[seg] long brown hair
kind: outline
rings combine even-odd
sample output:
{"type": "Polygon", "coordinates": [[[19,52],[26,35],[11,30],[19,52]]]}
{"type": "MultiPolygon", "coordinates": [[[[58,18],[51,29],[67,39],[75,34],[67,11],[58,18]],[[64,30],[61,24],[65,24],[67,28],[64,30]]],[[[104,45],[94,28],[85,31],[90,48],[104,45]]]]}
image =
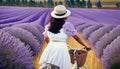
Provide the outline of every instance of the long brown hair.
{"type": "Polygon", "coordinates": [[[51,18],[50,20],[50,24],[49,31],[53,33],[55,33],[55,34],[60,32],[60,30],[65,22],[65,18],[51,18]]]}

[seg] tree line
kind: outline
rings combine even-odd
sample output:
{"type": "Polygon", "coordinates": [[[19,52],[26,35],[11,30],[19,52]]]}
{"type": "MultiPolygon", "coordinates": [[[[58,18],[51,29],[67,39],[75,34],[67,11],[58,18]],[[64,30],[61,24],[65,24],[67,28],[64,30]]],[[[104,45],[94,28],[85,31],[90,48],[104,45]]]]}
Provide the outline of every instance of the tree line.
{"type": "MultiPolygon", "coordinates": [[[[92,8],[93,6],[92,2],[89,0],[88,1],[82,0],[70,0],[58,1],[56,2],[52,0],[49,0],[45,1],[47,0],[42,1],[38,1],[40,2],[33,0],[28,0],[30,1],[26,0],[0,0],[0,5],[3,6],[23,6],[36,7],[53,7],[57,5],[62,5],[62,4],[67,6],[68,7],[78,7],[83,8],[87,7],[88,8],[92,8]]],[[[102,4],[100,0],[99,1],[95,3],[95,6],[98,8],[102,8],[102,4]]],[[[118,3],[117,6],[119,5],[118,3]]]]}

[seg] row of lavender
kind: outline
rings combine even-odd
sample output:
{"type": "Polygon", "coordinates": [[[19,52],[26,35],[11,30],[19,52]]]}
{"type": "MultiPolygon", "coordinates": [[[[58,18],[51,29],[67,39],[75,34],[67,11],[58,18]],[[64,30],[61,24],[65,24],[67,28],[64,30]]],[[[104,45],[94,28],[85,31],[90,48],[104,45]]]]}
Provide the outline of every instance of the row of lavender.
{"type": "Polygon", "coordinates": [[[32,23],[24,23],[22,24],[17,24],[13,25],[10,27],[5,27],[1,29],[0,30],[0,68],[3,69],[35,69],[34,62],[33,64],[34,60],[34,56],[39,52],[41,48],[41,44],[43,40],[43,36],[42,33],[44,29],[43,28],[41,25],[37,25],[32,23]]]}
{"type": "Polygon", "coordinates": [[[50,19],[50,15],[49,14],[51,11],[51,9],[41,8],[27,8],[21,7],[23,8],[19,7],[8,7],[10,8],[6,7],[0,7],[0,9],[3,11],[0,11],[0,28],[1,28],[14,25],[14,24],[29,23],[35,23],[39,24],[43,26],[45,26],[45,25],[48,21],[50,19]]]}
{"type": "MultiPolygon", "coordinates": [[[[0,28],[6,26],[6,24],[10,26],[10,25],[22,23],[30,23],[32,22],[41,24],[42,26],[46,26],[45,25],[48,21],[50,18],[50,13],[52,10],[52,8],[37,8],[31,7],[33,8],[25,7],[4,7],[0,6],[0,24],[3,24],[1,25],[0,26],[0,28]]],[[[120,24],[119,22],[120,16],[119,18],[120,14],[120,10],[112,10],[100,9],[102,10],[98,9],[87,9],[71,8],[67,8],[73,13],[71,15],[68,19],[68,21],[70,21],[74,23],[75,24],[87,22],[88,24],[88,22],[91,23],[101,23],[105,24],[104,23],[117,25],[120,24]]]]}
{"type": "Polygon", "coordinates": [[[93,24],[81,23],[83,24],[79,24],[76,28],[79,32],[82,32],[82,35],[84,39],[88,40],[89,43],[93,46],[97,56],[98,57],[101,59],[101,63],[107,68],[105,69],[110,69],[117,64],[118,65],[120,65],[120,55],[119,57],[120,53],[119,51],[120,49],[120,41],[119,43],[120,39],[120,25],[116,25],[100,24],[93,24]]]}
{"type": "Polygon", "coordinates": [[[2,34],[0,34],[1,37],[0,40],[3,43],[0,43],[0,47],[0,50],[4,52],[1,52],[0,53],[0,68],[5,69],[35,69],[33,62],[34,56],[35,55],[41,50],[41,44],[43,40],[43,36],[42,34],[44,30],[44,26],[50,18],[49,12],[50,14],[51,9],[42,8],[35,8],[13,7],[0,7],[0,9],[3,11],[0,11],[0,32],[2,32],[7,36],[2,37],[2,34]],[[3,40],[1,39],[9,39],[5,41],[7,41],[7,43],[10,43],[11,41],[11,45],[7,44],[5,45],[3,40]],[[3,48],[1,48],[1,47],[5,47],[4,46],[8,47],[13,48],[13,50],[9,50],[9,52],[7,50],[9,49],[3,48]],[[21,49],[18,51],[17,45],[18,46],[22,46],[21,47],[21,49]],[[18,41],[17,43],[12,43],[15,42],[17,40],[19,40],[19,45],[18,45],[18,41]],[[10,57],[9,59],[4,57],[6,57],[6,56],[10,57]],[[27,49],[22,50],[22,48],[22,47],[27,49]],[[7,35],[10,35],[8,38],[7,35]],[[10,38],[14,38],[15,39],[13,39],[10,38]],[[10,51],[12,53],[9,53],[10,51]],[[12,40],[8,40],[10,39],[11,39],[12,40]],[[2,55],[3,54],[5,55],[2,55]],[[13,55],[14,54],[16,55],[13,55]],[[26,55],[27,54],[29,55],[26,55]],[[13,62],[14,61],[16,62],[13,62]]]}
{"type": "MultiPolygon", "coordinates": [[[[19,63],[23,63],[21,67],[25,66],[27,69],[30,69],[34,66],[32,64],[31,67],[27,67],[27,65],[29,66],[31,65],[27,63],[29,63],[33,64],[33,60],[30,58],[37,53],[40,49],[40,44],[41,44],[43,40],[43,36],[41,33],[43,32],[43,28],[47,23],[50,18],[50,12],[53,10],[50,8],[41,8],[17,7],[0,7],[0,30],[1,28],[0,40],[1,44],[0,45],[2,53],[1,51],[0,54],[0,67],[8,67],[9,69],[9,66],[5,66],[8,65],[11,63],[10,67],[16,67],[16,69],[18,69],[15,64],[21,62],[19,63]],[[21,52],[21,50],[15,49],[17,48],[13,46],[19,46],[19,45],[26,48],[28,49],[22,51],[22,53],[16,53],[18,57],[19,56],[23,58],[21,58],[17,59],[15,54],[15,52],[19,51],[21,52]],[[3,51],[7,49],[7,48],[8,47],[14,48],[12,49],[16,51],[14,51],[10,50],[12,51],[10,55],[7,51],[3,51]],[[28,56],[27,55],[21,56],[25,51],[30,51],[25,53],[33,54],[32,55],[32,56],[28,56]],[[8,55],[10,56],[9,60],[11,59],[12,60],[5,62],[7,61],[4,61],[9,59],[4,57],[6,57],[6,55],[8,55]],[[29,60],[30,61],[23,60],[25,59],[31,59],[31,61],[29,60]],[[16,41],[15,43],[16,39],[20,40],[17,43],[16,41]],[[1,48],[5,46],[8,46],[5,48],[1,48]],[[16,62],[13,62],[13,60],[16,60],[16,62]],[[5,41],[2,39],[6,39],[5,41]],[[20,45],[21,43],[24,45],[20,45]],[[16,57],[13,59],[12,59],[11,58],[16,57]],[[4,35],[2,34],[3,32],[4,34],[4,35]],[[4,44],[7,43],[7,45],[4,44]],[[11,43],[11,45],[8,44],[11,43]],[[12,38],[14,37],[15,39],[12,38]],[[10,36],[7,36],[8,35],[10,36]],[[20,44],[17,44],[18,43],[20,44]],[[3,53],[5,54],[2,54],[3,53]]],[[[94,9],[83,9],[73,8],[69,8],[69,9],[72,13],[70,17],[68,19],[78,30],[78,31],[82,32],[84,38],[89,40],[90,44],[93,45],[96,51],[98,57],[103,58],[102,63],[108,68],[109,68],[109,64],[113,65],[118,60],[120,60],[120,59],[119,59],[115,57],[117,59],[113,62],[114,61],[109,62],[110,59],[114,58],[114,56],[113,57],[111,56],[115,53],[112,54],[110,50],[111,55],[105,55],[109,53],[108,51],[110,48],[112,51],[116,52],[118,51],[114,50],[113,49],[113,45],[117,47],[118,46],[120,46],[116,41],[120,40],[118,37],[120,31],[118,31],[120,26],[116,26],[119,25],[120,14],[120,10],[116,10],[94,9]],[[108,25],[102,25],[105,23],[110,24],[108,25]],[[107,48],[109,48],[108,50],[107,51],[107,48]],[[94,24],[91,24],[92,23],[94,24]],[[100,23],[102,24],[99,24],[100,23]],[[111,37],[108,37],[109,36],[111,37]],[[109,45],[111,46],[108,46],[109,45]],[[106,50],[106,53],[105,51],[106,50]],[[110,58],[107,58],[108,57],[110,58]]],[[[118,53],[114,55],[116,55],[120,54],[118,53]]],[[[21,64],[17,64],[17,66],[19,65],[21,64]]],[[[8,49],[10,52],[9,48],[8,49]]],[[[19,49],[21,49],[20,47],[19,49]]]]}

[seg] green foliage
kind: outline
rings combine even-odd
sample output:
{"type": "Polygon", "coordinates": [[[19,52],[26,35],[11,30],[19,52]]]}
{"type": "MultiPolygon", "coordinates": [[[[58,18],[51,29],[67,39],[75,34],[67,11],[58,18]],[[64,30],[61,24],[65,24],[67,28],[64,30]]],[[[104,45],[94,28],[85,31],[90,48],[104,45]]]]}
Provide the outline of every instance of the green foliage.
{"type": "Polygon", "coordinates": [[[96,3],[96,7],[98,8],[102,8],[102,5],[100,0],[96,3]]]}
{"type": "Polygon", "coordinates": [[[0,5],[4,5],[4,0],[0,0],[0,5]]]}
{"type": "Polygon", "coordinates": [[[86,7],[86,1],[84,0],[81,1],[81,6],[82,8],[86,7]]]}
{"type": "Polygon", "coordinates": [[[10,5],[13,5],[11,6],[15,5],[15,0],[10,0],[10,5]]]}
{"type": "Polygon", "coordinates": [[[35,6],[35,0],[30,0],[29,2],[29,6],[35,6]]]}
{"type": "Polygon", "coordinates": [[[75,0],[76,7],[80,7],[80,0],[75,0]]]}
{"type": "Polygon", "coordinates": [[[44,3],[41,1],[40,0],[39,7],[44,7],[44,3]]]}
{"type": "Polygon", "coordinates": [[[18,5],[20,5],[20,0],[16,0],[15,4],[18,5]]]}
{"type": "Polygon", "coordinates": [[[75,3],[74,0],[70,0],[70,3],[71,7],[75,7],[75,3]]]}
{"type": "Polygon", "coordinates": [[[59,0],[58,5],[62,5],[63,4],[61,0],[60,2],[59,0]]]}
{"type": "Polygon", "coordinates": [[[4,0],[0,0],[0,5],[3,1],[4,0]]]}
{"type": "Polygon", "coordinates": [[[45,8],[46,6],[47,8],[47,4],[46,0],[43,2],[45,8]]]}
{"type": "Polygon", "coordinates": [[[6,0],[6,5],[10,5],[10,0],[6,0]]]}
{"type": "Polygon", "coordinates": [[[117,8],[120,8],[120,2],[117,2],[116,5],[117,8]]]}
{"type": "Polygon", "coordinates": [[[58,2],[55,2],[54,4],[55,6],[58,5],[58,2]]]}
{"type": "Polygon", "coordinates": [[[48,7],[53,7],[54,5],[54,4],[53,0],[49,0],[47,1],[48,7]]]}
{"type": "Polygon", "coordinates": [[[90,0],[88,0],[87,4],[87,8],[92,8],[92,4],[90,0]]]}
{"type": "MultiPolygon", "coordinates": [[[[65,5],[67,7],[76,7],[85,8],[87,5],[87,8],[92,8],[92,4],[90,0],[88,0],[86,3],[86,0],[64,0],[64,3],[61,1],[47,0],[42,0],[38,1],[32,0],[0,0],[0,5],[5,6],[3,5],[12,6],[23,6],[36,7],[53,7],[57,5],[65,5]]],[[[102,6],[100,1],[99,0],[96,4],[95,3],[96,7],[101,8],[102,6]]],[[[118,4],[115,5],[118,7],[118,4]]]]}

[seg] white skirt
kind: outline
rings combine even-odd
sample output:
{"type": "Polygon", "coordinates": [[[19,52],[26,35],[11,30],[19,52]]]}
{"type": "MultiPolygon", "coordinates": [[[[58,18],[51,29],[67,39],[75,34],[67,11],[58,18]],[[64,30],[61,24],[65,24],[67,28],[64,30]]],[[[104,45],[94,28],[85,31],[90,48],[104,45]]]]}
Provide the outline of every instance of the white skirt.
{"type": "Polygon", "coordinates": [[[67,44],[64,42],[50,42],[43,52],[40,59],[39,63],[42,64],[46,63],[50,63],[60,67],[60,69],[71,69],[70,62],[70,56],[68,51],[67,44]]]}

